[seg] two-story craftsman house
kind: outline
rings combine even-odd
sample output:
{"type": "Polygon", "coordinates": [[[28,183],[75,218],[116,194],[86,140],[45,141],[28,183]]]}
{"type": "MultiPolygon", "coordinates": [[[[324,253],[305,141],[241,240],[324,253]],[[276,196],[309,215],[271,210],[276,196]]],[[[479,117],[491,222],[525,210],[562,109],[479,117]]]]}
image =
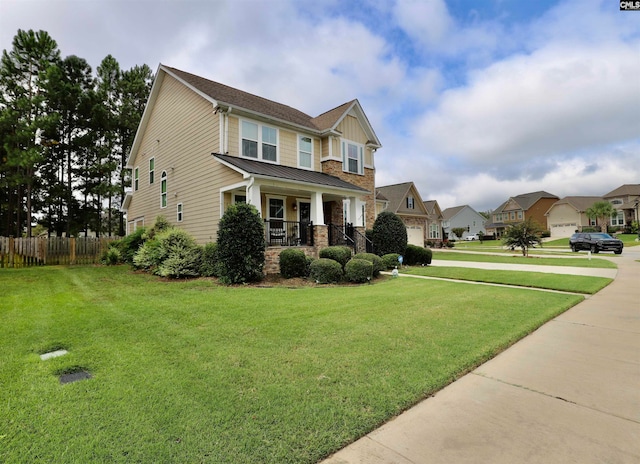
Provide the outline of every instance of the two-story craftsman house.
{"type": "Polygon", "coordinates": [[[123,207],[127,214],[127,234],[141,226],[151,226],[159,215],[193,235],[199,243],[215,242],[219,220],[227,207],[236,201],[254,204],[264,220],[267,244],[272,247],[305,246],[310,253],[329,243],[331,227],[352,224],[362,231],[372,227],[375,216],[375,182],[374,153],[381,145],[359,102],[355,99],[315,117],[288,106],[164,65],[160,65],[127,162],[127,168],[132,169],[132,189],[125,199],[123,207]]]}

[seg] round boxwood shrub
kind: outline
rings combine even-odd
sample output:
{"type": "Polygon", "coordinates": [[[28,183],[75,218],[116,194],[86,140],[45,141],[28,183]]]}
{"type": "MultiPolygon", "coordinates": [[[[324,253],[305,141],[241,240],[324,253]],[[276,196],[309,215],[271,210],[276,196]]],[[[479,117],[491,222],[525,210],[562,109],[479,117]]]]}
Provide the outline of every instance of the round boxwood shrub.
{"type": "Polygon", "coordinates": [[[385,254],[382,258],[384,265],[385,269],[389,270],[393,269],[400,264],[398,260],[400,254],[396,253],[388,253],[390,254],[385,254]]]}
{"type": "Polygon", "coordinates": [[[406,249],[404,259],[404,264],[411,265],[427,265],[431,264],[432,258],[432,251],[429,249],[409,244],[406,249]]]}
{"type": "Polygon", "coordinates": [[[320,258],[324,258],[331,259],[339,263],[343,269],[346,264],[352,257],[352,251],[350,247],[344,246],[330,246],[320,250],[319,255],[320,258]]]}
{"type": "Polygon", "coordinates": [[[373,225],[372,232],[372,239],[375,252],[380,256],[390,253],[396,253],[400,254],[404,253],[407,243],[407,232],[406,227],[398,215],[388,211],[384,211],[378,215],[373,225]]]}
{"type": "Polygon", "coordinates": [[[202,252],[202,257],[200,269],[200,275],[204,277],[218,277],[219,273],[218,270],[217,243],[211,242],[205,245],[202,252]]]}
{"type": "Polygon", "coordinates": [[[380,271],[385,270],[385,266],[383,261],[381,257],[372,253],[359,253],[353,256],[354,259],[363,259],[372,263],[373,267],[372,272],[372,276],[375,277],[379,276],[380,271]]]}
{"type": "Polygon", "coordinates": [[[306,277],[308,276],[308,262],[307,257],[303,251],[295,248],[287,248],[280,252],[279,256],[280,272],[281,276],[285,278],[306,277]]]}
{"type": "Polygon", "coordinates": [[[313,260],[310,265],[310,278],[316,282],[321,284],[336,283],[341,282],[343,275],[342,266],[335,260],[327,258],[318,258],[320,259],[313,260]]]}
{"type": "Polygon", "coordinates": [[[356,283],[362,283],[370,281],[373,274],[374,266],[372,262],[368,260],[353,257],[345,266],[345,276],[348,281],[356,283]]]}
{"type": "Polygon", "coordinates": [[[217,252],[219,267],[220,281],[226,284],[248,283],[262,280],[265,261],[265,251],[266,245],[264,233],[264,225],[255,206],[244,203],[238,203],[229,206],[220,220],[217,238],[218,247],[217,252]]]}

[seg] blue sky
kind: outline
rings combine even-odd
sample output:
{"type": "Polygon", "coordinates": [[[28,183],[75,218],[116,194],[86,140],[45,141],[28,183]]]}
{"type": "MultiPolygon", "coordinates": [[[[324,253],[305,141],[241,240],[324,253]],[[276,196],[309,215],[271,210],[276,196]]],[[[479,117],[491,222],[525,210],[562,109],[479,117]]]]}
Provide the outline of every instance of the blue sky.
{"type": "Polygon", "coordinates": [[[17,28],[47,30],[58,43],[63,56],[74,54],[86,58],[94,68],[110,53],[126,68],[145,62],[155,70],[160,62],[293,106],[314,116],[357,97],[384,146],[376,153],[377,185],[414,181],[424,200],[437,200],[442,208],[468,204],[480,211],[495,208],[508,197],[543,189],[556,195],[603,195],[624,183],[640,183],[640,12],[622,12],[618,0],[480,0],[357,0],[195,1],[107,0],[0,0],[0,48],[9,49],[17,28]]]}

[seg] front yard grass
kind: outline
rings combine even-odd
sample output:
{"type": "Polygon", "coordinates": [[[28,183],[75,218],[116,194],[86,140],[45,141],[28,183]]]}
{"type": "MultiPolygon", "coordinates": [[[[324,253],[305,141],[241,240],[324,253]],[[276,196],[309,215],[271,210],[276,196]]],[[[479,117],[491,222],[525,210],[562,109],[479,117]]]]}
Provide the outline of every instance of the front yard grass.
{"type": "Polygon", "coordinates": [[[121,267],[41,267],[0,271],[2,336],[0,342],[0,462],[169,462],[314,463],[370,431],[494,355],[583,299],[582,296],[483,286],[408,278],[386,279],[364,286],[284,288],[220,287],[213,280],[165,281],[121,267]],[[89,371],[93,378],[61,386],[57,374],[80,369],[89,371]],[[69,354],[42,362],[38,354],[63,347],[69,354]]]}
{"type": "Polygon", "coordinates": [[[500,255],[442,251],[433,250],[433,260],[440,260],[464,261],[515,264],[539,265],[560,266],[568,266],[590,268],[617,268],[616,263],[606,259],[596,258],[589,259],[577,257],[573,258],[567,257],[547,257],[531,256],[527,257],[517,256],[504,256],[500,255]]]}
{"type": "Polygon", "coordinates": [[[410,267],[400,271],[406,274],[453,279],[501,284],[546,289],[587,294],[594,294],[611,283],[613,279],[598,277],[546,273],[519,271],[515,272],[506,270],[487,270],[470,268],[448,267],[410,267]]]}

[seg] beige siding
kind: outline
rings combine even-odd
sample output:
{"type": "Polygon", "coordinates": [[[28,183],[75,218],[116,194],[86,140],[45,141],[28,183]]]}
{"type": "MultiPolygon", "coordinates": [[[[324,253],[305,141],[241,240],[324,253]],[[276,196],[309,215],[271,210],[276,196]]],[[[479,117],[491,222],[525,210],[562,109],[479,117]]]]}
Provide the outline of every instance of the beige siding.
{"type": "Polygon", "coordinates": [[[358,120],[358,119],[348,114],[340,123],[337,128],[337,130],[342,132],[344,138],[363,145],[368,141],[367,137],[358,120]]]}
{"type": "Polygon", "coordinates": [[[280,164],[285,166],[296,167],[298,166],[297,155],[297,133],[292,132],[280,129],[279,132],[279,144],[280,164]]]}
{"type": "Polygon", "coordinates": [[[151,226],[158,215],[163,215],[170,223],[177,224],[177,203],[183,203],[183,221],[179,226],[192,234],[201,244],[216,238],[216,221],[219,217],[219,204],[218,191],[211,182],[221,168],[210,154],[219,148],[218,116],[213,113],[212,104],[197,95],[168,75],[164,80],[133,165],[140,168],[140,189],[134,192],[128,212],[128,221],[144,216],[145,226],[151,226]],[[161,208],[161,175],[164,170],[167,174],[167,208],[161,208]],[[150,186],[149,181],[148,161],[150,157],[155,157],[155,182],[150,186]]]}

